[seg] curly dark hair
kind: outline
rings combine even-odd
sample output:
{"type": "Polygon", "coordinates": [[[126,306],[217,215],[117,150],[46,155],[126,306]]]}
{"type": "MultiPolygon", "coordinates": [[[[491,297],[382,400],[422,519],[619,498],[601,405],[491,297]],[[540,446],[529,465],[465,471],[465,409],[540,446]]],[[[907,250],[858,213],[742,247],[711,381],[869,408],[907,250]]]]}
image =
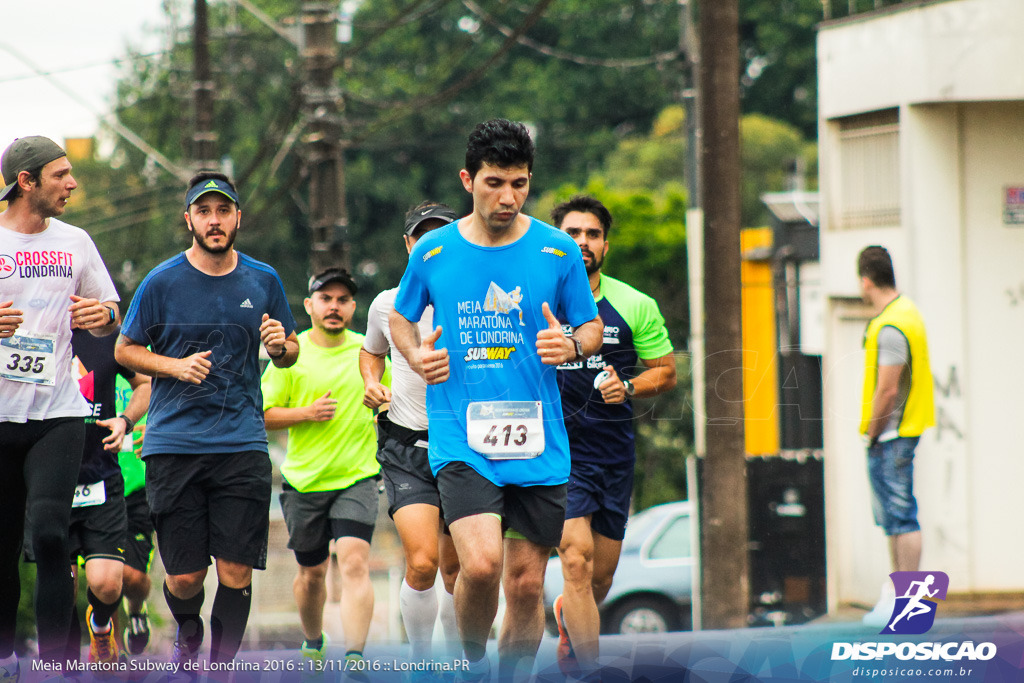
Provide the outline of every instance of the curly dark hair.
{"type": "Polygon", "coordinates": [[[503,168],[509,168],[525,165],[532,172],[535,151],[535,147],[529,132],[524,124],[503,119],[493,119],[477,125],[469,136],[466,153],[465,168],[473,179],[484,163],[503,168]]]}

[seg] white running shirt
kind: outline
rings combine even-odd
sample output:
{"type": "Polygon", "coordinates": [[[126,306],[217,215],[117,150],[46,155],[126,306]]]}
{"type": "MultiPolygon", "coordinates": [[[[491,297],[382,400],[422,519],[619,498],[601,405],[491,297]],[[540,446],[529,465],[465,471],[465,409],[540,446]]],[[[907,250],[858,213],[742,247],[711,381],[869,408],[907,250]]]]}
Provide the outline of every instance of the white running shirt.
{"type": "MultiPolygon", "coordinates": [[[[402,353],[396,350],[391,353],[392,397],[388,417],[390,421],[412,430],[428,430],[428,421],[426,411],[426,382],[410,366],[402,353]]],[[[393,310],[398,288],[381,291],[370,305],[366,332],[363,347],[369,352],[379,356],[394,348],[389,325],[389,316],[393,310]]],[[[432,318],[433,308],[428,306],[418,324],[421,339],[433,333],[432,318]]]]}
{"type": "Polygon", "coordinates": [[[13,308],[23,310],[24,320],[16,334],[30,339],[32,333],[55,334],[54,350],[56,373],[53,387],[0,377],[0,422],[22,422],[52,418],[87,416],[90,409],[79,388],[79,381],[89,379],[71,376],[72,363],[70,315],[67,310],[72,305],[71,294],[102,301],[119,301],[115,287],[91,238],[84,230],[52,218],[42,233],[22,234],[0,226],[0,302],[13,301],[13,308]]]}

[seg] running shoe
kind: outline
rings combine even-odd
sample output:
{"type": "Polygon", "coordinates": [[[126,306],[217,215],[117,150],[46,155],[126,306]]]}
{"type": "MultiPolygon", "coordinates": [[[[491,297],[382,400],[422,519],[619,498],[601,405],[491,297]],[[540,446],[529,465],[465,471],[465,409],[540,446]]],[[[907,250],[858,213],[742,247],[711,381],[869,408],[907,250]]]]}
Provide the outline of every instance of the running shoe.
{"type": "Polygon", "coordinates": [[[557,625],[559,640],[556,652],[556,659],[562,673],[567,676],[575,676],[579,671],[578,661],[574,652],[563,617],[563,595],[558,595],[555,599],[553,605],[555,620],[557,625]]]}
{"type": "Polygon", "coordinates": [[[20,675],[20,664],[18,658],[16,657],[9,663],[6,666],[0,667],[0,683],[18,683],[20,675]]]}
{"type": "Polygon", "coordinates": [[[132,655],[140,655],[144,651],[148,644],[150,636],[150,625],[147,606],[144,604],[141,612],[136,614],[129,614],[129,620],[123,638],[127,651],[132,655]]]}
{"type": "Polygon", "coordinates": [[[308,641],[304,640],[300,648],[300,653],[302,657],[302,662],[303,680],[317,680],[323,677],[326,669],[325,665],[327,650],[329,643],[329,638],[325,631],[321,633],[322,643],[321,647],[317,649],[309,645],[308,641]]]}
{"type": "Polygon", "coordinates": [[[95,633],[93,622],[93,608],[91,604],[86,609],[85,619],[90,641],[89,662],[114,663],[118,661],[119,651],[114,635],[113,625],[111,623],[106,633],[95,633]]]}
{"type": "Polygon", "coordinates": [[[353,654],[346,654],[343,670],[343,680],[355,683],[369,683],[369,676],[364,664],[365,660],[361,655],[353,654]]]}
{"type": "Polygon", "coordinates": [[[171,662],[178,663],[182,663],[186,661],[196,661],[198,657],[205,633],[205,626],[202,617],[199,617],[196,632],[190,636],[182,636],[180,625],[172,649],[171,658],[171,662]]]}
{"type": "Polygon", "coordinates": [[[489,683],[491,676],[490,661],[485,656],[484,660],[486,663],[486,669],[483,673],[475,672],[471,672],[464,668],[459,669],[455,678],[455,683],[489,683]]]}

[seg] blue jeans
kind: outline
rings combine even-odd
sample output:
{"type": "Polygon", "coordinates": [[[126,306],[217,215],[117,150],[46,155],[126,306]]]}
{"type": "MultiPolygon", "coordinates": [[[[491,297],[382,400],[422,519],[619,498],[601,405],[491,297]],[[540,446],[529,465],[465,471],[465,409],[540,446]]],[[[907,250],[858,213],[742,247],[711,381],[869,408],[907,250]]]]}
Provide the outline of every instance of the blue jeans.
{"type": "Polygon", "coordinates": [[[920,437],[900,437],[890,441],[878,443],[868,449],[868,470],[873,494],[872,505],[875,523],[882,527],[887,537],[919,531],[920,527],[917,518],[917,503],[913,493],[913,466],[914,452],[920,437]]]}

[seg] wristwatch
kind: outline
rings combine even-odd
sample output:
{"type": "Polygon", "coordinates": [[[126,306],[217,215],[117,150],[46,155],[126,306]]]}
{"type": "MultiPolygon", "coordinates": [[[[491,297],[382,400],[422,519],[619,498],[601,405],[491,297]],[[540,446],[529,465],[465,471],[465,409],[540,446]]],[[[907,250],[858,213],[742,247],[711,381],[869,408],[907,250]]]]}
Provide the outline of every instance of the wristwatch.
{"type": "Polygon", "coordinates": [[[583,348],[581,341],[577,338],[570,335],[569,338],[573,343],[576,355],[574,356],[573,361],[577,361],[584,358],[583,348]]]}
{"type": "Polygon", "coordinates": [[[104,307],[108,309],[109,314],[110,318],[108,324],[113,324],[116,320],[116,314],[113,307],[104,305],[104,307]]]}
{"type": "Polygon", "coordinates": [[[623,380],[624,389],[627,397],[632,398],[635,394],[635,386],[630,380],[626,379],[627,380],[623,380]]]}
{"type": "Polygon", "coordinates": [[[130,433],[134,429],[135,423],[127,415],[123,413],[117,416],[124,421],[126,424],[125,434],[130,433]]]}

